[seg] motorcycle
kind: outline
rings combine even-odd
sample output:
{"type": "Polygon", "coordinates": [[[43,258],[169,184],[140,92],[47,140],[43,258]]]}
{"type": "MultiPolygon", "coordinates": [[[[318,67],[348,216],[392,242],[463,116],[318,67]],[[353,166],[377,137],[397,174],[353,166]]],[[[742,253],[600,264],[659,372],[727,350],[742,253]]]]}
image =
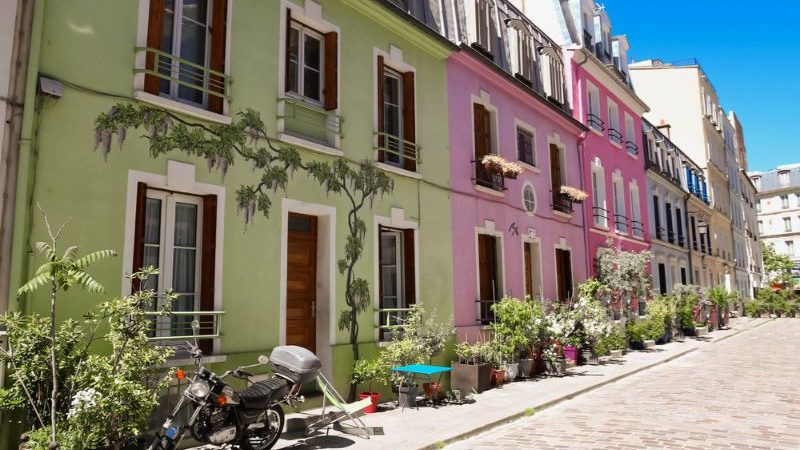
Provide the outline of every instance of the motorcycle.
{"type": "MultiPolygon", "coordinates": [[[[294,346],[280,346],[275,348],[268,359],[265,355],[259,356],[257,365],[240,366],[219,376],[201,365],[202,352],[197,345],[187,342],[187,350],[195,362],[195,373],[177,403],[150,445],[148,450],[174,450],[188,434],[201,444],[224,445],[235,445],[244,450],[268,450],[276,444],[283,430],[285,418],[281,403],[294,407],[305,400],[300,391],[302,385],[316,377],[321,367],[321,361],[310,350],[294,346]],[[268,364],[274,374],[271,378],[250,384],[247,388],[238,392],[224,381],[228,376],[249,381],[254,375],[246,370],[268,364]]],[[[175,376],[180,380],[186,378],[185,372],[179,370],[175,376]]]]}

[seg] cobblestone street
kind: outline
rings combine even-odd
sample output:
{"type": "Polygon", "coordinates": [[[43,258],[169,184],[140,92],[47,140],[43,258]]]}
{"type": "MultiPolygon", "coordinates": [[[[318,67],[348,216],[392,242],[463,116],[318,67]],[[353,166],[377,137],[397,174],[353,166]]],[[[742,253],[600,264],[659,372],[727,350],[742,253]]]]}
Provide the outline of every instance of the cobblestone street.
{"type": "Polygon", "coordinates": [[[779,319],[713,345],[706,346],[691,354],[565,402],[551,408],[464,441],[448,445],[447,449],[638,449],[642,448],[697,449],[800,449],[800,361],[797,356],[800,337],[800,319],[779,319]]]}

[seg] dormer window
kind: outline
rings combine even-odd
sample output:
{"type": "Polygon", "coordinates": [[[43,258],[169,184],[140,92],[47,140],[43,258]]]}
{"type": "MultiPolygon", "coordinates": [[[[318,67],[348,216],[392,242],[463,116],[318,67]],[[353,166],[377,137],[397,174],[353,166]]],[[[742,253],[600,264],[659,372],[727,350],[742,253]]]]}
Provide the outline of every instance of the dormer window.
{"type": "Polygon", "coordinates": [[[782,171],[778,173],[779,181],[781,187],[787,187],[789,184],[789,171],[782,171]]]}
{"type": "Polygon", "coordinates": [[[761,177],[759,176],[755,176],[751,178],[751,179],[755,188],[758,190],[762,189],[761,188],[761,177]]]}
{"type": "Polygon", "coordinates": [[[512,54],[515,55],[514,68],[515,76],[530,85],[534,84],[533,68],[534,62],[533,46],[532,37],[525,23],[519,19],[506,19],[506,23],[509,28],[509,38],[511,45],[512,54]]]}
{"type": "Polygon", "coordinates": [[[492,42],[493,36],[493,14],[494,0],[475,0],[476,39],[474,45],[480,49],[491,54],[494,50],[494,46],[492,42]]]}

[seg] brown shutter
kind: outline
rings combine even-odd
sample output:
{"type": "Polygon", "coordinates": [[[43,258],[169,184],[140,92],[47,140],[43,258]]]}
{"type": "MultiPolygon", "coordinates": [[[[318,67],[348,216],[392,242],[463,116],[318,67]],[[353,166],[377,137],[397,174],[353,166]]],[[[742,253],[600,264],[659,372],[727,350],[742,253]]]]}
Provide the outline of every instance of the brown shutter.
{"type": "Polygon", "coordinates": [[[415,265],[415,234],[413,229],[403,229],[403,237],[404,253],[403,251],[404,264],[403,268],[404,272],[404,279],[405,297],[406,305],[409,306],[416,303],[416,282],[415,278],[416,274],[415,265]]]}
{"type": "MultiPolygon", "coordinates": [[[[416,133],[415,126],[415,76],[413,72],[405,72],[403,76],[403,138],[407,141],[414,143],[416,142],[415,137],[416,133]]],[[[404,169],[411,171],[416,171],[416,158],[417,156],[415,148],[406,148],[406,143],[401,143],[402,152],[404,156],[410,156],[403,159],[404,169]]]]}
{"type": "Polygon", "coordinates": [[[560,194],[561,180],[560,159],[559,150],[557,146],[550,144],[550,165],[551,185],[553,201],[554,205],[556,205],[560,194]]]}
{"type": "MultiPolygon", "coordinates": [[[[215,271],[216,242],[217,234],[216,226],[217,210],[217,197],[213,195],[205,195],[203,199],[201,274],[200,310],[207,311],[214,311],[215,271]]],[[[199,334],[210,334],[213,330],[213,316],[200,316],[202,326],[199,334]]],[[[200,342],[200,346],[204,353],[209,354],[212,350],[212,342],[209,338],[200,342]]]]}
{"type": "Polygon", "coordinates": [[[525,296],[533,297],[532,282],[532,268],[531,261],[532,257],[531,244],[528,242],[524,242],[524,263],[525,291],[525,296]]]}
{"type": "MultiPolygon", "coordinates": [[[[147,39],[147,46],[154,49],[160,49],[163,31],[163,25],[165,6],[165,0],[150,0],[147,39]]],[[[160,81],[157,76],[149,74],[145,74],[145,83],[144,88],[145,92],[158,96],[160,89],[160,81]]],[[[159,68],[155,66],[155,55],[151,52],[146,53],[146,69],[152,71],[158,72],[159,68]]]]}
{"type": "Polygon", "coordinates": [[[290,76],[290,52],[291,30],[292,19],[291,18],[291,9],[286,9],[286,30],[284,50],[285,50],[284,73],[284,78],[285,82],[284,91],[287,92],[293,91],[295,87],[290,76]]]}
{"type": "Polygon", "coordinates": [[[563,264],[563,250],[559,249],[554,250],[556,254],[555,263],[556,261],[557,289],[557,294],[558,300],[564,300],[566,288],[565,287],[565,270],[563,264]]]}
{"type": "MultiPolygon", "coordinates": [[[[384,57],[379,54],[377,61],[377,91],[378,131],[384,131],[384,69],[384,57]]],[[[378,145],[382,149],[385,145],[385,140],[383,136],[379,136],[378,145]]],[[[384,152],[379,150],[378,157],[379,162],[383,162],[385,158],[384,156],[384,152]]]]}
{"type": "Polygon", "coordinates": [[[480,161],[481,157],[491,152],[488,144],[488,135],[489,131],[487,128],[487,112],[483,105],[479,104],[473,104],[474,120],[474,129],[475,151],[476,160],[480,161]]]}
{"type": "Polygon", "coordinates": [[[338,35],[334,32],[329,32],[324,35],[324,86],[323,90],[324,100],[324,108],[327,110],[333,110],[337,108],[338,104],[338,35]]]}
{"type": "MultiPolygon", "coordinates": [[[[218,72],[225,73],[225,61],[228,0],[213,0],[212,11],[210,65],[211,69],[218,72]]],[[[224,103],[223,98],[215,95],[209,95],[208,100],[209,110],[216,113],[221,114],[224,112],[224,103]]],[[[217,92],[224,93],[224,80],[221,76],[212,75],[210,78],[210,90],[217,92]]]]}
{"type": "Polygon", "coordinates": [[[564,282],[565,286],[566,300],[570,300],[572,298],[573,288],[572,278],[571,257],[571,253],[567,250],[562,250],[563,264],[564,282]]]}
{"type": "MultiPolygon", "coordinates": [[[[147,184],[140,182],[137,185],[135,213],[134,245],[132,266],[132,272],[135,272],[142,268],[144,261],[144,245],[145,229],[146,207],[146,198],[147,184]]],[[[140,287],[139,280],[132,280],[132,293],[138,291],[140,287]]]]}

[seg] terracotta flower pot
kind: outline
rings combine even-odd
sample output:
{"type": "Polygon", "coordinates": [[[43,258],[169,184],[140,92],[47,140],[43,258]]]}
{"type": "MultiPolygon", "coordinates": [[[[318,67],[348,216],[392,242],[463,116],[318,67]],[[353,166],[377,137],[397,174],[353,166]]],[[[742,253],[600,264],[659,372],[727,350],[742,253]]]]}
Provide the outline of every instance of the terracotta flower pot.
{"type": "Polygon", "coordinates": [[[505,370],[506,369],[502,368],[500,369],[496,369],[494,373],[495,383],[498,386],[503,384],[505,379],[505,370]]]}
{"type": "Polygon", "coordinates": [[[441,383],[423,383],[423,389],[426,397],[427,397],[433,401],[438,401],[441,391],[441,383]]]}
{"type": "Polygon", "coordinates": [[[364,413],[369,414],[377,412],[377,407],[380,398],[380,394],[376,392],[363,392],[357,394],[358,400],[362,400],[366,398],[371,398],[371,405],[363,410],[364,413]]]}

